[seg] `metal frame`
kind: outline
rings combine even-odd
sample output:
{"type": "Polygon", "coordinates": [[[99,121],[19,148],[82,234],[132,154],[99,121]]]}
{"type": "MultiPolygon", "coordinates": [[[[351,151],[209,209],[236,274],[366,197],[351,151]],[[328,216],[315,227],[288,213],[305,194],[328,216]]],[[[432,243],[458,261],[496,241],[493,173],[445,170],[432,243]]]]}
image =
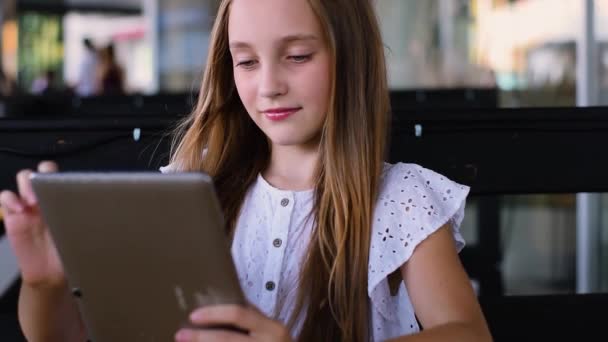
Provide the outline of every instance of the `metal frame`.
{"type": "MultiPolygon", "coordinates": [[[[472,187],[472,195],[481,200],[479,246],[464,250],[463,259],[466,267],[478,276],[482,295],[502,295],[502,278],[500,270],[502,255],[499,230],[498,201],[496,196],[509,194],[608,192],[608,155],[590,153],[594,146],[608,146],[608,107],[591,108],[550,108],[516,109],[465,108],[457,110],[429,109],[421,110],[413,109],[397,111],[393,120],[389,161],[394,162],[402,161],[418,163],[472,187]]],[[[134,128],[140,128],[146,139],[146,153],[151,153],[155,147],[154,139],[158,139],[174,125],[177,116],[113,116],[83,119],[76,117],[61,119],[38,119],[26,120],[0,119],[0,146],[21,152],[34,151],[15,159],[6,159],[6,152],[0,152],[0,164],[4,166],[0,181],[9,182],[16,170],[44,157],[69,158],[68,167],[98,166],[110,162],[87,153],[77,160],[78,150],[121,141],[123,145],[128,141],[134,142],[129,136],[134,128]],[[30,137],[36,135],[33,142],[30,137]]],[[[166,144],[155,152],[166,157],[166,144]]]]}
{"type": "MultiPolygon", "coordinates": [[[[500,267],[502,256],[499,228],[500,217],[498,213],[499,199],[495,196],[509,194],[542,194],[551,193],[608,192],[608,156],[589,152],[596,146],[606,146],[608,142],[608,107],[582,108],[481,109],[405,111],[398,112],[394,118],[390,162],[404,161],[418,163],[472,187],[472,193],[480,202],[478,244],[463,251],[462,258],[470,276],[480,281],[480,294],[484,296],[503,295],[503,287],[500,267]]],[[[588,257],[590,243],[599,252],[598,240],[592,234],[584,248],[578,247],[578,258],[588,257]]],[[[595,277],[599,271],[598,267],[589,271],[595,277]]]]}
{"type": "MultiPolygon", "coordinates": [[[[577,197],[577,246],[576,263],[577,267],[576,286],[577,293],[592,293],[600,290],[601,286],[600,279],[601,227],[602,217],[601,210],[602,198],[601,194],[579,193],[577,197]]],[[[583,107],[597,105],[599,92],[597,73],[598,64],[597,55],[597,46],[595,36],[595,0],[584,0],[584,13],[579,41],[577,45],[577,105],[583,107]]]]}

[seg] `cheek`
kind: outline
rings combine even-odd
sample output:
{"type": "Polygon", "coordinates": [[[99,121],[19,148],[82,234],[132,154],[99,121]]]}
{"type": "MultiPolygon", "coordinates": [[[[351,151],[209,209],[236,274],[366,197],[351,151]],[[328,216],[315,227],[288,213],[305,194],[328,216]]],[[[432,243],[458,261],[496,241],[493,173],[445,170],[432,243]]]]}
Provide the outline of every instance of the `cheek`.
{"type": "Polygon", "coordinates": [[[331,88],[330,70],[328,64],[323,64],[306,75],[306,80],[302,86],[307,88],[307,97],[313,101],[316,111],[319,111],[319,115],[325,116],[328,108],[331,88]]]}
{"type": "Polygon", "coordinates": [[[249,79],[235,75],[235,85],[239,96],[243,104],[249,113],[255,110],[255,103],[256,93],[255,84],[249,79]]]}

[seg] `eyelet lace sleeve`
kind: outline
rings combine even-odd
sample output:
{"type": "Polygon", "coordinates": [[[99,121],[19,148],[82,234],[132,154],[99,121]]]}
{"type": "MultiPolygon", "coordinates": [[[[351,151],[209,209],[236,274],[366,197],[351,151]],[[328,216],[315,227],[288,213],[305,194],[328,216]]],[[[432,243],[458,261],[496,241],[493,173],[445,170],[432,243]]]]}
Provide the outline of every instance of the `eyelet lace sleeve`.
{"type": "MultiPolygon", "coordinates": [[[[388,277],[399,269],[402,265],[407,262],[418,244],[435,231],[450,222],[458,253],[464,248],[465,242],[459,230],[464,214],[465,202],[469,192],[469,187],[457,183],[433,171],[414,164],[399,163],[385,168],[383,180],[374,214],[368,270],[368,292],[374,308],[387,320],[392,321],[399,319],[396,315],[399,296],[391,294],[388,277]]],[[[407,295],[405,287],[401,283],[399,290],[407,295]]]]}

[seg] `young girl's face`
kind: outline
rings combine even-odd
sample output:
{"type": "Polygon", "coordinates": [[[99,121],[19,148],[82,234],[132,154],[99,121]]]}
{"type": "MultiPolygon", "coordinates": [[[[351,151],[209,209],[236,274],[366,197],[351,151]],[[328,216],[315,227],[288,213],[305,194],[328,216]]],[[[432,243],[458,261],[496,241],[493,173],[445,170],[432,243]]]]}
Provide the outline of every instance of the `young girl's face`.
{"type": "Polygon", "coordinates": [[[330,94],[330,54],[320,24],[307,0],[234,0],[231,5],[229,20],[229,43],[233,62],[235,83],[241,100],[250,116],[258,126],[275,145],[308,145],[317,141],[327,113],[330,94]]]}

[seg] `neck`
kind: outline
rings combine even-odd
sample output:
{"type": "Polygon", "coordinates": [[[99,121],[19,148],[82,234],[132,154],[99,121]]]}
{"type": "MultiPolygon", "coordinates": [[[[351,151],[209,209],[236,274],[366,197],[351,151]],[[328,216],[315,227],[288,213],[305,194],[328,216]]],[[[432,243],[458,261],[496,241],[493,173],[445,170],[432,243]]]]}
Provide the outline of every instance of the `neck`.
{"type": "Polygon", "coordinates": [[[315,185],[315,174],[319,156],[318,147],[318,143],[311,146],[280,146],[273,144],[271,147],[271,159],[268,168],[263,172],[263,176],[266,181],[277,188],[285,190],[300,191],[313,189],[315,185]]]}

